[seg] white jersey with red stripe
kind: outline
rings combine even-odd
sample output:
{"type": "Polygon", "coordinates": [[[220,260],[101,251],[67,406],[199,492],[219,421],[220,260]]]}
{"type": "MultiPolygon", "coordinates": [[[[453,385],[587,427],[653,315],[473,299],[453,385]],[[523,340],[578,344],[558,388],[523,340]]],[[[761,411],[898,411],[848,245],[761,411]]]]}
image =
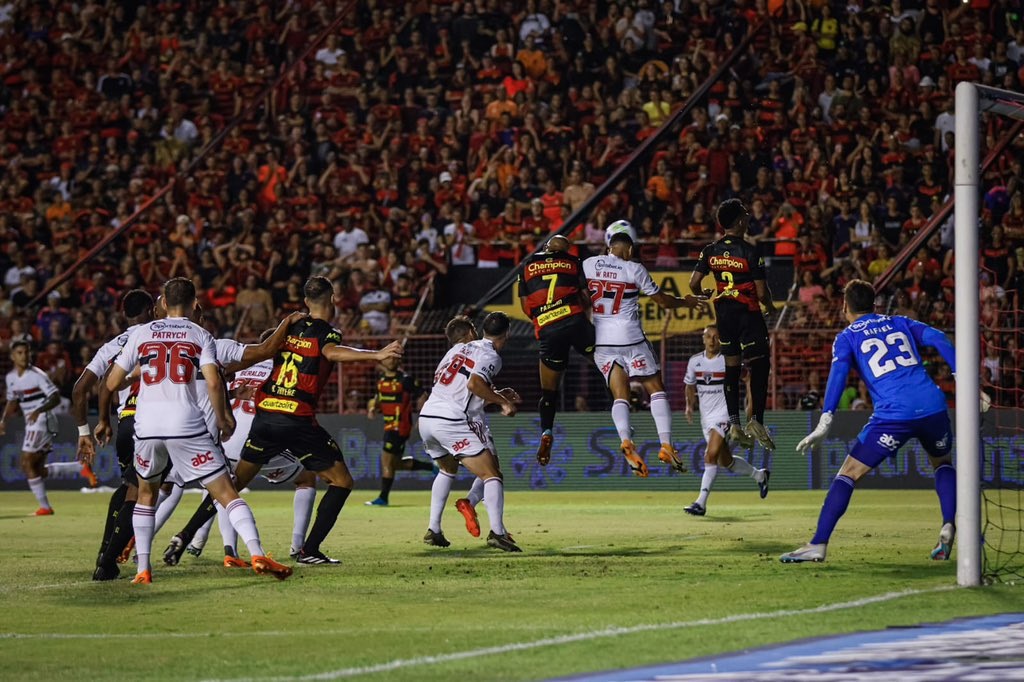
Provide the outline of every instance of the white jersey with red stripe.
{"type": "Polygon", "coordinates": [[[236,423],[236,427],[233,436],[223,443],[225,454],[229,460],[236,461],[240,459],[241,453],[248,436],[256,411],[254,398],[256,389],[260,387],[271,375],[273,368],[273,359],[268,359],[236,373],[229,389],[232,393],[240,389],[250,389],[251,397],[246,399],[234,398],[231,403],[232,413],[236,423]]]}
{"type": "Polygon", "coordinates": [[[704,351],[691,357],[688,363],[684,379],[684,384],[696,386],[702,427],[705,432],[714,427],[729,423],[729,415],[724,391],[725,369],[725,356],[720,353],[712,358],[708,358],[704,351]]]}
{"type": "Polygon", "coordinates": [[[438,365],[434,378],[434,383],[430,396],[421,410],[421,417],[430,416],[455,421],[482,421],[485,401],[471,392],[468,385],[470,377],[474,374],[478,375],[489,385],[502,368],[502,360],[489,339],[483,339],[453,346],[438,365]]]}
{"type": "MultiPolygon", "coordinates": [[[[120,334],[104,343],[97,351],[85,368],[91,372],[101,380],[103,380],[110,366],[121,352],[131,334],[139,325],[132,325],[120,334]]],[[[138,392],[138,381],[130,387],[118,392],[118,413],[121,417],[128,406],[129,399],[138,392]]]]}
{"type": "Polygon", "coordinates": [[[624,260],[612,254],[587,258],[583,263],[583,269],[591,295],[597,346],[627,346],[644,342],[645,338],[640,317],[638,299],[641,294],[651,296],[660,291],[647,270],[641,263],[624,260]]]}
{"type": "MultiPolygon", "coordinates": [[[[246,345],[230,339],[218,339],[214,342],[216,353],[218,368],[222,371],[224,367],[241,361],[246,345]]],[[[216,424],[216,417],[209,396],[205,379],[200,374],[197,386],[197,394],[200,405],[203,411],[208,429],[215,441],[219,441],[219,430],[216,424]]]]}
{"type": "Polygon", "coordinates": [[[165,439],[184,438],[209,432],[199,398],[201,367],[208,365],[217,365],[216,347],[212,336],[207,331],[183,317],[172,317],[140,325],[133,330],[115,363],[129,374],[137,364],[142,368],[135,425],[136,437],[144,439],[160,438],[165,439]]]}
{"type": "Polygon", "coordinates": [[[56,431],[56,421],[51,409],[32,423],[27,422],[28,415],[40,408],[52,396],[58,392],[57,388],[45,372],[37,367],[29,365],[20,375],[17,369],[13,369],[6,374],[6,401],[11,402],[17,402],[26,421],[26,431],[56,431]]]}

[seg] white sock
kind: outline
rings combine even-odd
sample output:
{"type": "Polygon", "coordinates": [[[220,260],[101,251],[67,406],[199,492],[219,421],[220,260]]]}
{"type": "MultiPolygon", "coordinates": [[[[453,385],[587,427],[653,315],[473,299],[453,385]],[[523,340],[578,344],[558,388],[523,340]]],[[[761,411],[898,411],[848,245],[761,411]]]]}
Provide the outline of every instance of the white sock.
{"type": "Polygon", "coordinates": [[[428,529],[436,533],[441,533],[441,517],[449,496],[455,477],[443,471],[439,471],[433,482],[431,492],[430,519],[428,529]]]}
{"type": "Polygon", "coordinates": [[[630,424],[630,402],[616,399],[613,403],[611,410],[612,418],[616,429],[621,440],[630,440],[632,435],[630,424]]]}
{"type": "Polygon", "coordinates": [[[41,508],[48,509],[52,509],[47,497],[44,479],[40,477],[30,478],[27,481],[29,488],[36,498],[41,508]]]}
{"type": "Polygon", "coordinates": [[[135,504],[132,520],[136,544],[137,562],[138,560],[137,571],[141,572],[151,570],[150,557],[153,537],[155,533],[154,527],[155,521],[155,507],[139,504],[135,504]]]}
{"type": "Polygon", "coordinates": [[[733,457],[733,463],[727,468],[732,472],[736,474],[748,476],[759,482],[764,479],[763,469],[755,469],[748,461],[741,457],[733,457]]]}
{"type": "Polygon", "coordinates": [[[45,465],[50,473],[57,473],[63,471],[73,471],[77,472],[81,470],[82,465],[78,462],[49,462],[45,465]]]}
{"type": "Polygon", "coordinates": [[[706,503],[718,472],[718,465],[706,464],[702,477],[700,493],[696,501],[696,503],[703,507],[706,507],[706,503]]]}
{"type": "Polygon", "coordinates": [[[259,536],[254,517],[250,508],[242,498],[237,498],[227,505],[226,510],[232,525],[245,543],[249,552],[252,557],[265,555],[259,536]]]}
{"type": "Polygon", "coordinates": [[[158,504],[156,508],[155,525],[154,533],[159,532],[168,519],[173,513],[180,501],[183,493],[183,488],[176,485],[172,485],[170,493],[165,495],[161,492],[162,499],[158,496],[158,504]]]}
{"type": "Polygon", "coordinates": [[[503,510],[504,502],[503,483],[501,479],[497,478],[490,478],[484,481],[484,503],[487,510],[491,529],[496,535],[505,535],[506,531],[503,522],[503,510]]]}
{"type": "Polygon", "coordinates": [[[667,444],[671,444],[671,422],[672,416],[667,394],[663,391],[651,394],[650,399],[650,410],[656,426],[661,442],[667,444]]]}
{"type": "Polygon", "coordinates": [[[219,503],[215,503],[217,511],[217,520],[224,548],[231,547],[234,551],[235,556],[237,556],[237,544],[238,534],[233,525],[227,512],[219,503]]]}
{"type": "Polygon", "coordinates": [[[213,523],[214,519],[211,518],[196,532],[189,544],[190,546],[200,550],[204,548],[209,536],[213,523]]]}
{"type": "Polygon", "coordinates": [[[294,517],[291,549],[296,552],[303,546],[305,537],[312,514],[316,495],[316,487],[304,487],[295,489],[293,504],[294,517]]]}
{"type": "Polygon", "coordinates": [[[484,481],[478,477],[475,478],[467,495],[466,498],[469,502],[471,506],[476,507],[483,498],[484,492],[484,481]]]}

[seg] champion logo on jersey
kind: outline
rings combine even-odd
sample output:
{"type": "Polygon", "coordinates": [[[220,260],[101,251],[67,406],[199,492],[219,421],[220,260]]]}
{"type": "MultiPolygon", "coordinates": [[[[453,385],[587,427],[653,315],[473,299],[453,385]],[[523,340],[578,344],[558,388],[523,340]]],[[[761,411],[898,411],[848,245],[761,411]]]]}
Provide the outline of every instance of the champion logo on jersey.
{"type": "Polygon", "coordinates": [[[890,451],[893,452],[897,450],[899,446],[897,439],[891,435],[886,433],[879,437],[878,443],[890,451]]]}

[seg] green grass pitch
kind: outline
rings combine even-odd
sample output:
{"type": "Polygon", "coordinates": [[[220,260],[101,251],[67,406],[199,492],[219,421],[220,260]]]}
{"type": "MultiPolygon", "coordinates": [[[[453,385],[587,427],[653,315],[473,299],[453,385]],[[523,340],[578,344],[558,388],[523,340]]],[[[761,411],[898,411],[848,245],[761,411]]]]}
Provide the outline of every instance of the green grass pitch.
{"type": "MultiPolygon", "coordinates": [[[[339,567],[299,567],[286,583],[222,567],[216,528],[203,558],[185,557],[180,567],[156,566],[151,587],[89,581],[107,496],[60,492],[50,495],[58,514],[48,518],[27,517],[35,507],[29,493],[1,493],[0,678],[24,680],[224,679],[296,678],[382,680],[524,680],[670,661],[818,635],[945,620],[960,616],[1024,610],[1024,591],[1010,584],[973,590],[941,589],[955,584],[955,562],[928,561],[939,526],[934,492],[858,491],[833,540],[827,564],[786,566],[776,556],[805,542],[812,530],[824,491],[773,493],[762,502],[754,492],[713,494],[707,518],[690,518],[682,512],[692,493],[508,493],[506,519],[525,553],[506,555],[469,536],[453,507],[446,511],[445,532],[454,545],[446,550],[424,547],[428,493],[395,491],[390,509],[364,507],[373,492],[358,490],[324,548],[345,562],[339,567]],[[773,614],[783,610],[799,611],[902,591],[916,593],[870,604],[814,613],[773,614]],[[573,640],[509,647],[565,635],[580,635],[573,640]],[[608,629],[638,627],[636,632],[614,633],[608,629]]],[[[286,558],[292,512],[291,495],[282,491],[249,494],[268,551],[286,558]]],[[[154,544],[158,552],[195,506],[199,496],[188,495],[154,544]]]]}

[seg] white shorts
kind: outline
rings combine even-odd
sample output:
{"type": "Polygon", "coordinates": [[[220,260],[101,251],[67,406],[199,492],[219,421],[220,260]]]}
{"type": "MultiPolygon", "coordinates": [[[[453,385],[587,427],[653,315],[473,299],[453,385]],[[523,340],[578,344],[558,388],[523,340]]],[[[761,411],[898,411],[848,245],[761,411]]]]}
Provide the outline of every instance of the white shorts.
{"type": "Polygon", "coordinates": [[[28,453],[45,452],[51,450],[54,437],[57,431],[57,419],[51,412],[46,412],[39,416],[34,423],[29,424],[26,419],[22,451],[28,453]]]}
{"type": "Polygon", "coordinates": [[[165,470],[169,460],[173,468],[172,478],[177,485],[184,485],[198,480],[203,486],[228,471],[227,463],[221,450],[214,442],[209,434],[204,433],[196,436],[168,439],[135,437],[135,452],[134,465],[139,479],[148,481],[157,477],[165,470]]]}
{"type": "Polygon", "coordinates": [[[711,435],[712,431],[716,432],[725,439],[730,426],[728,421],[722,422],[715,422],[707,424],[702,421],[702,429],[705,442],[710,444],[711,435]]]}
{"type": "MultiPolygon", "coordinates": [[[[259,475],[272,484],[278,485],[293,481],[305,468],[288,450],[270,459],[260,470],[259,475]]],[[[231,471],[233,472],[237,466],[240,458],[242,447],[231,448],[231,441],[225,444],[225,454],[231,471]]],[[[244,444],[245,440],[239,441],[244,444]]]]}
{"type": "Polygon", "coordinates": [[[482,421],[450,420],[420,415],[419,429],[425,451],[433,459],[438,459],[450,454],[456,458],[476,456],[484,450],[489,450],[496,455],[493,439],[486,424],[482,421]]]}
{"type": "Polygon", "coordinates": [[[646,341],[627,346],[595,346],[594,361],[604,377],[607,384],[613,366],[617,364],[624,369],[629,377],[648,377],[659,371],[660,367],[650,342],[646,341]]]}

